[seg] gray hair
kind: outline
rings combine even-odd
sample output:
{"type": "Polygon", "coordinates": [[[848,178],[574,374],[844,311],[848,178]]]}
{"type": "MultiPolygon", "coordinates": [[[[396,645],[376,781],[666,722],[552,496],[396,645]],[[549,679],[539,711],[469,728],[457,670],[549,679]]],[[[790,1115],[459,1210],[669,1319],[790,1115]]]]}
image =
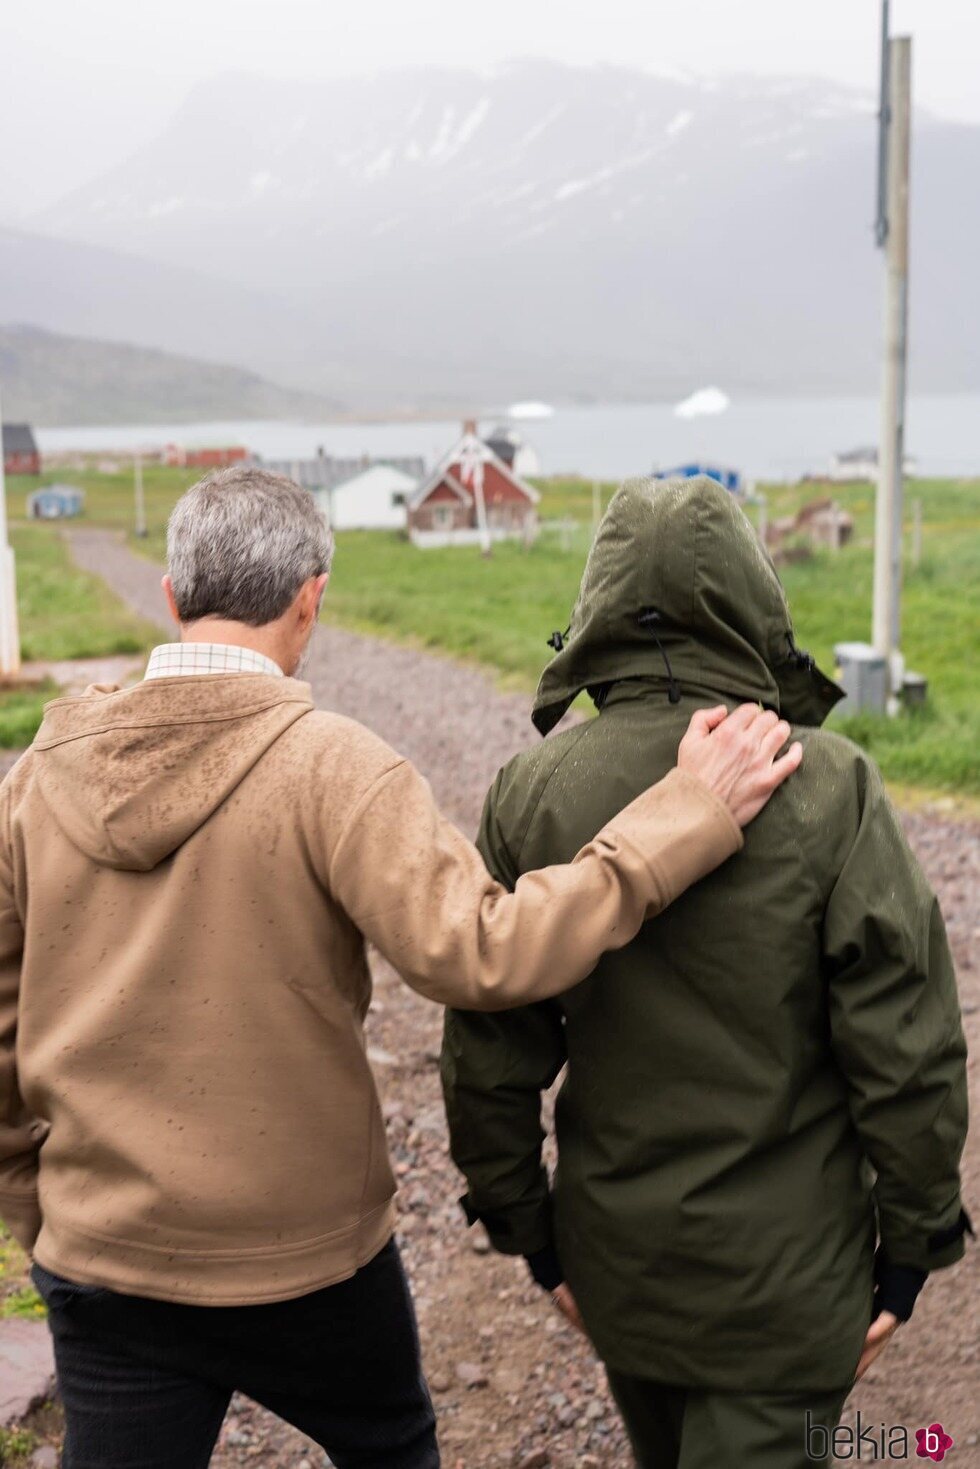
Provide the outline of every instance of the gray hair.
{"type": "Polygon", "coordinates": [[[283,615],[304,582],[329,571],[333,554],[333,538],[311,494],[284,476],[254,466],[235,466],[207,475],[181,497],[169,518],[167,536],[168,567],[180,621],[187,624],[209,616],[261,627],[283,615]]]}

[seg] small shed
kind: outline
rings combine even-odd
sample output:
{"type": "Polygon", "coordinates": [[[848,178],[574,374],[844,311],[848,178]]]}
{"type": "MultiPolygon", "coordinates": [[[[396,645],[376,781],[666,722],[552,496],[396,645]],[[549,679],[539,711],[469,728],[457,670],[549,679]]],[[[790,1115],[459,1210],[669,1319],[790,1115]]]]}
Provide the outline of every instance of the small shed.
{"type": "Polygon", "coordinates": [[[416,492],[418,481],[394,466],[378,463],[332,487],[315,489],[313,493],[331,528],[338,531],[355,529],[376,530],[404,530],[406,526],[407,504],[416,492]]]}
{"type": "Polygon", "coordinates": [[[657,479],[687,479],[703,476],[714,480],[731,493],[738,495],[743,493],[743,479],[740,471],[732,468],[708,463],[694,462],[669,469],[656,471],[653,477],[657,479]]]}
{"type": "Polygon", "coordinates": [[[35,519],[49,519],[72,518],[82,513],[85,501],[84,492],[77,487],[67,484],[55,483],[34,491],[26,497],[26,512],[29,517],[35,519]]]}
{"type": "Polygon", "coordinates": [[[41,466],[40,454],[30,425],[21,423],[3,423],[2,428],[2,447],[4,471],[8,474],[35,475],[40,474],[41,466]]]}

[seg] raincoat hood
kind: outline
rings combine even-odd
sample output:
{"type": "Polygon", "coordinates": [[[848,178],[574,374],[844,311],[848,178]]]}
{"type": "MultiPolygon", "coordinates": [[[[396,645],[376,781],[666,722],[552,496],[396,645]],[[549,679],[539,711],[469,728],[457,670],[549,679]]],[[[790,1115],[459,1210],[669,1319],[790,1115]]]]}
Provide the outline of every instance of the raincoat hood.
{"type": "Polygon", "coordinates": [[[660,482],[639,478],[626,481],[613,498],[601,522],[585,568],[567,636],[556,638],[557,652],[543,672],[533,706],[532,720],[543,735],[551,730],[583,689],[594,693],[622,679],[662,679],[666,697],[676,702],[683,692],[736,701],[759,701],[796,725],[820,725],[844,693],[796,646],[786,597],[771,560],[733,496],[708,477],[660,482]]]}
{"type": "Polygon", "coordinates": [[[281,734],[314,706],[308,684],[262,674],[222,674],[149,680],[124,691],[94,686],[80,697],[59,699],[49,704],[32,748],[40,791],[55,820],[72,843],[99,864],[120,870],[149,871],[168,857],[204,824],[281,734]]]}

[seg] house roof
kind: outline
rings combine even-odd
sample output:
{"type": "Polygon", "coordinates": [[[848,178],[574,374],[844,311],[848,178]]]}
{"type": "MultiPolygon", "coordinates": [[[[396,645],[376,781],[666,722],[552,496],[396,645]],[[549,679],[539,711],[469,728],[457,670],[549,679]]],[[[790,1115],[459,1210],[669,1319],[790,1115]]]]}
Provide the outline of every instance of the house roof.
{"type": "Polygon", "coordinates": [[[373,461],[364,457],[342,458],[325,455],[318,455],[311,459],[258,459],[254,461],[269,471],[282,474],[309,490],[335,490],[375,467],[396,470],[409,476],[414,487],[424,472],[424,461],[421,457],[405,456],[373,461]]]}
{"type": "Polygon", "coordinates": [[[445,482],[468,503],[474,498],[465,466],[479,464],[485,469],[490,464],[534,505],[540,501],[540,494],[516,474],[513,470],[494,450],[489,443],[483,441],[473,432],[467,429],[451,450],[442,458],[429,476],[420,485],[409,505],[410,510],[416,510],[441,483],[445,482]],[[453,473],[458,465],[463,467],[461,474],[453,473]]]}
{"type": "Polygon", "coordinates": [[[374,490],[385,492],[413,492],[417,488],[418,479],[389,464],[378,463],[333,486],[332,492],[336,495],[349,493],[360,494],[374,490]]]}
{"type": "Polygon", "coordinates": [[[37,448],[32,429],[29,424],[17,423],[3,423],[2,428],[2,447],[4,454],[20,453],[37,454],[37,448]]]}

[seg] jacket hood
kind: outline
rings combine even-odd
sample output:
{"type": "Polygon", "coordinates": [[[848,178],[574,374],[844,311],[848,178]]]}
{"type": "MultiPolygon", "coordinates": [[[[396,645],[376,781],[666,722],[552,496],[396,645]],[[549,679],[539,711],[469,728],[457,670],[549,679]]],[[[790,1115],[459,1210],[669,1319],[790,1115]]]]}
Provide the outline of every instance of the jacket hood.
{"type": "Polygon", "coordinates": [[[308,684],[262,674],[220,674],[150,680],[125,690],[94,686],[81,696],[50,702],[32,748],[40,791],[59,826],[72,843],[99,864],[122,870],[149,871],[168,857],[202,826],[285,730],[314,707],[308,684]]]}
{"type": "Polygon", "coordinates": [[[796,646],[786,597],[771,559],[733,496],[709,478],[681,480],[628,479],[615,494],[600,524],[585,569],[567,635],[556,637],[557,653],[543,672],[533,706],[533,721],[543,735],[553,728],[580,692],[588,688],[600,703],[602,688],[623,679],[658,678],[673,703],[685,692],[735,701],[759,701],[795,724],[820,725],[844,693],[796,646]]]}

